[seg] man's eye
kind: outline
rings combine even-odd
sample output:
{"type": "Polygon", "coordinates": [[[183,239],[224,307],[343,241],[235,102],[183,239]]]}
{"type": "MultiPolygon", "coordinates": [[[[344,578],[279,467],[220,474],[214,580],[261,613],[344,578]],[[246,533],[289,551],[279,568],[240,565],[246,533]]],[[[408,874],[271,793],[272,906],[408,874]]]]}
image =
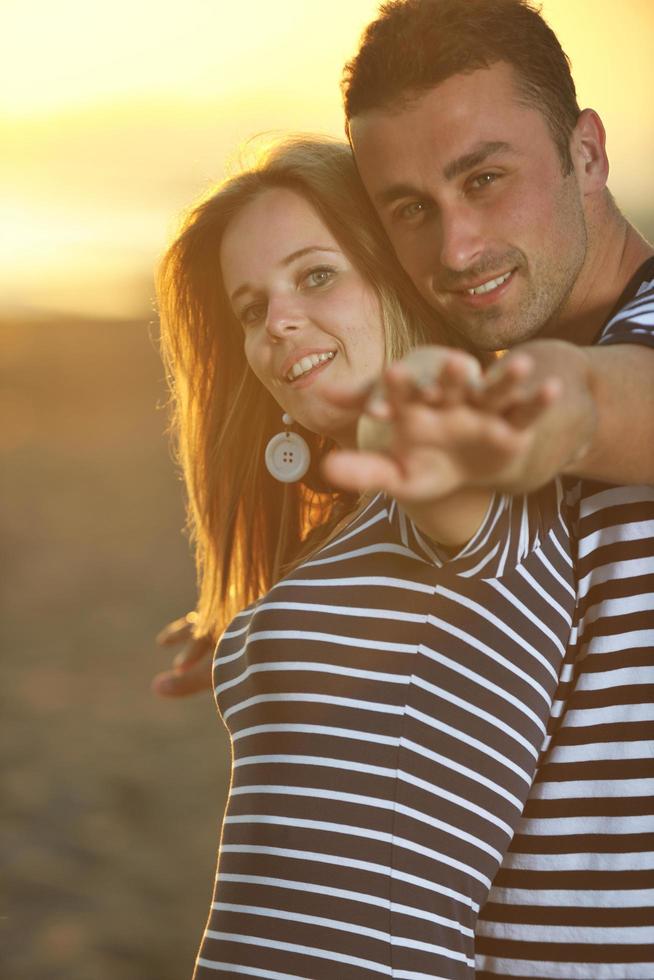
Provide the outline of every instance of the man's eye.
{"type": "Polygon", "coordinates": [[[491,172],[480,174],[471,179],[470,185],[476,190],[481,189],[489,186],[498,180],[500,175],[496,173],[491,172]]]}
{"type": "Polygon", "coordinates": [[[420,201],[414,201],[399,208],[398,215],[401,220],[410,220],[425,211],[426,207],[424,203],[420,201]]]}
{"type": "Polygon", "coordinates": [[[302,280],[305,285],[312,287],[325,285],[333,279],[336,274],[336,270],[330,267],[324,266],[319,266],[308,271],[302,280]]]}

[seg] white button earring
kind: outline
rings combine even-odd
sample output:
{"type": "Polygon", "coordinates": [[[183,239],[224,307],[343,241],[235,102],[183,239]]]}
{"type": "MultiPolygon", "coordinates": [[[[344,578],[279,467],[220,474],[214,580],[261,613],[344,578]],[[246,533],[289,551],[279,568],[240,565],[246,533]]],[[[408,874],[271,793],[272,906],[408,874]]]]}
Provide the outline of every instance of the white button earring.
{"type": "Polygon", "coordinates": [[[272,437],[265,448],[265,464],[270,474],[279,481],[285,483],[290,483],[298,481],[304,476],[309,467],[311,458],[308,443],[297,433],[288,430],[293,421],[292,417],[284,412],[282,419],[285,429],[284,433],[279,433],[272,437]]]}

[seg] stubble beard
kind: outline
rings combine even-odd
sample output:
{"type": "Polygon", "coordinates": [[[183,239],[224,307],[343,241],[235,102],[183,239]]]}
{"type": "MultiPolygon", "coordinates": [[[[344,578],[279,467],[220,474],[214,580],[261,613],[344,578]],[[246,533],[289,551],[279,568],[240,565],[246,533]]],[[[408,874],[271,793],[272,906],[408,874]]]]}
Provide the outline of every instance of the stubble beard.
{"type": "Polygon", "coordinates": [[[574,261],[563,264],[556,263],[554,269],[551,263],[531,274],[528,265],[516,271],[516,276],[525,276],[526,294],[521,302],[512,310],[504,311],[500,308],[478,311],[462,322],[450,321],[451,327],[466,343],[481,351],[494,351],[506,349],[535,338],[556,334],[557,324],[569,300],[582,267],[586,248],[574,254],[574,261]]]}
{"type": "MultiPolygon", "coordinates": [[[[586,260],[588,245],[588,232],[578,187],[572,176],[564,180],[555,208],[553,227],[568,228],[566,249],[555,242],[531,263],[525,253],[518,249],[510,249],[503,256],[490,258],[474,271],[475,276],[500,269],[512,267],[517,281],[510,288],[523,286],[525,294],[520,302],[511,310],[503,310],[501,306],[471,311],[466,315],[453,316],[451,312],[434,303],[434,296],[426,297],[444,316],[449,328],[461,338],[463,345],[482,351],[503,350],[537,337],[555,335],[561,318],[586,260]]],[[[465,275],[472,278],[473,274],[469,271],[465,275]]]]}

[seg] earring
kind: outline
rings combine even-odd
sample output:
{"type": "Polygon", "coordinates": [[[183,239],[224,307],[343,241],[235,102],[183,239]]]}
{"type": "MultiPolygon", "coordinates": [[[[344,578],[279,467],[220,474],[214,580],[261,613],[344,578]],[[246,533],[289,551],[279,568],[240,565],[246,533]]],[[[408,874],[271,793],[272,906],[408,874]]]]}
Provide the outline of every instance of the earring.
{"type": "Polygon", "coordinates": [[[277,434],[270,439],[265,450],[265,465],[271,475],[280,482],[289,483],[299,481],[308,470],[310,463],[310,450],[306,441],[297,433],[289,431],[289,426],[294,422],[290,415],[283,413],[282,420],[285,427],[285,432],[277,434]]]}

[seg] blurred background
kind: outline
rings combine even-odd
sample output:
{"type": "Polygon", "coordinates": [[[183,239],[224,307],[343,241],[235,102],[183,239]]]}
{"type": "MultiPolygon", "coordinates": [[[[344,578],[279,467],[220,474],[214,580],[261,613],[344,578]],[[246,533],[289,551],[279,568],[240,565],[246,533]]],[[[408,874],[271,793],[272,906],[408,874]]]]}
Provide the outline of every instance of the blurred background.
{"type": "MultiPolygon", "coordinates": [[[[327,6],[298,0],[188,0],[183,4],[126,0],[90,4],[75,0],[2,0],[2,48],[0,62],[0,379],[2,477],[0,520],[5,551],[2,596],[3,685],[0,694],[4,719],[2,821],[4,895],[0,921],[0,975],[10,980],[188,980],[210,902],[219,829],[228,777],[229,750],[209,693],[180,702],[158,700],[148,691],[151,677],[169,659],[152,644],[157,629],[194,606],[194,571],[183,527],[183,493],[166,446],[166,393],[156,347],[152,271],[184,208],[236,165],[243,142],[256,133],[286,130],[343,133],[338,85],[343,62],[354,53],[359,34],[378,9],[373,0],[331,0],[327,6]]],[[[614,195],[641,231],[654,240],[653,136],[654,0],[544,0],[543,11],[571,58],[581,104],[597,108],[606,124],[614,195]]]]}

